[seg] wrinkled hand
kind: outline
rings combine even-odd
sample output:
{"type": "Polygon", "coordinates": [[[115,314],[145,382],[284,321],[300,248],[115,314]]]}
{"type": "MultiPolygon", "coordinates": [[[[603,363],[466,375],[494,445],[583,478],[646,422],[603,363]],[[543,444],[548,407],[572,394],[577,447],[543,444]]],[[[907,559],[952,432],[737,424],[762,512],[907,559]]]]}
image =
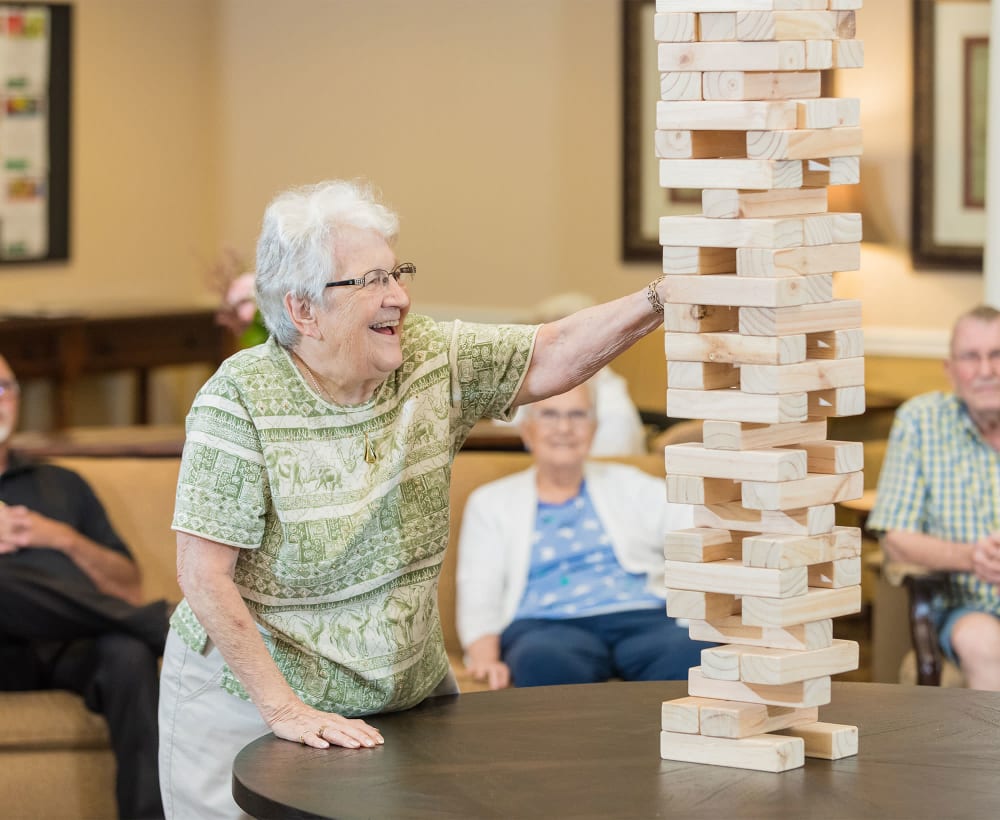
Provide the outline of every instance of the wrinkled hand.
{"type": "Polygon", "coordinates": [[[992,533],[976,542],[973,547],[973,571],[981,580],[995,584],[1000,583],[1000,533],[992,533]]]}
{"type": "Polygon", "coordinates": [[[470,658],[465,667],[475,681],[486,681],[491,690],[507,688],[511,681],[510,668],[501,660],[485,661],[477,661],[470,658]]]}
{"type": "Polygon", "coordinates": [[[378,730],[359,719],[349,719],[334,713],[323,712],[299,702],[294,706],[283,710],[268,720],[272,731],[277,737],[316,748],[327,748],[332,745],[355,749],[363,747],[372,748],[385,742],[378,730]]]}
{"type": "Polygon", "coordinates": [[[30,547],[52,547],[65,540],[67,533],[68,525],[43,516],[21,505],[11,506],[0,505],[0,552],[15,552],[19,549],[30,547]]]}

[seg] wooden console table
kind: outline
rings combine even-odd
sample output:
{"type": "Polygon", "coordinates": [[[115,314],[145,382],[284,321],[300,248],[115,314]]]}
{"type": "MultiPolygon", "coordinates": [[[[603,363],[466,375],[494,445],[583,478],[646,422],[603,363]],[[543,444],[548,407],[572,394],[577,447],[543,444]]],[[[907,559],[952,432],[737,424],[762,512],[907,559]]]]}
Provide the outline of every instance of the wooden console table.
{"type": "Polygon", "coordinates": [[[149,375],[154,368],[167,365],[202,364],[217,366],[231,351],[233,342],[227,330],[216,323],[214,310],[205,308],[110,314],[90,314],[55,316],[0,316],[0,350],[22,383],[39,378],[53,381],[52,419],[54,429],[63,429],[70,425],[75,384],[82,375],[132,370],[136,377],[134,420],[141,425],[148,421],[149,375]]]}

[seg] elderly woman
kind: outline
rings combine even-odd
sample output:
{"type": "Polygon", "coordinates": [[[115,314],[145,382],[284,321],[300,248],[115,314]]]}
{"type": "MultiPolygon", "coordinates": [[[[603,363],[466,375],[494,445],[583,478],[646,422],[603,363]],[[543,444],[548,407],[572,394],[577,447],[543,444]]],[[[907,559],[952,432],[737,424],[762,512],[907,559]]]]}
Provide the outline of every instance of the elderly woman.
{"type": "Polygon", "coordinates": [[[409,285],[417,269],[393,254],[398,219],[361,186],[337,180],[281,194],[265,211],[257,252],[256,287],[260,310],[271,335],[267,342],[231,356],[200,391],[189,414],[173,525],[177,533],[179,579],[185,598],[173,615],[161,680],[161,781],[167,817],[239,817],[230,793],[231,763],[241,746],[265,732],[312,747],[372,747],[384,741],[379,731],[358,716],[411,707],[431,695],[456,691],[444,650],[436,603],[437,578],[448,537],[450,467],[473,424],[482,417],[509,418],[515,407],[573,388],[661,322],[662,306],[653,287],[539,327],[438,323],[410,313],[409,285]]]}
{"type": "Polygon", "coordinates": [[[457,580],[457,626],[471,674],[493,688],[598,682],[617,677],[627,680],[684,680],[707,644],[691,641],[686,630],[664,612],[663,545],[666,532],[692,526],[692,507],[666,502],[664,482],[628,465],[588,461],[598,424],[591,382],[521,409],[520,433],[535,462],[531,468],[479,487],[467,501],[460,538],[457,580]]]}

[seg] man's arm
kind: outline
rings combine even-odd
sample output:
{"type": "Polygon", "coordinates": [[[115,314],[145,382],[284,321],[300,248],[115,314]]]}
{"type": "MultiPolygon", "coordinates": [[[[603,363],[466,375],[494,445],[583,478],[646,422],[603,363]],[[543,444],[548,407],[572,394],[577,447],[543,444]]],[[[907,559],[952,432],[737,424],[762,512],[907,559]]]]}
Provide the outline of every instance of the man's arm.
{"type": "Polygon", "coordinates": [[[25,507],[26,506],[0,506],[0,553],[32,548],[51,548],[64,553],[81,569],[102,593],[116,597],[134,605],[141,603],[141,571],[129,556],[106,547],[79,532],[69,525],[44,516],[25,507]]]}
{"type": "Polygon", "coordinates": [[[882,543],[886,553],[891,559],[919,565],[932,570],[975,573],[981,580],[991,583],[1000,583],[1000,533],[992,533],[973,543],[963,543],[950,541],[925,534],[900,530],[890,530],[885,534],[882,543]]]}
{"type": "Polygon", "coordinates": [[[562,393],[585,381],[619,354],[656,328],[662,325],[663,315],[654,311],[645,289],[604,304],[585,309],[559,320],[542,325],[539,329],[528,370],[512,406],[533,402],[562,393]]]}
{"type": "Polygon", "coordinates": [[[383,742],[378,731],[364,722],[317,710],[302,702],[289,685],[269,654],[258,629],[233,580],[239,549],[185,533],[177,533],[178,580],[189,605],[275,735],[286,740],[300,741],[317,748],[327,748],[331,742],[350,748],[372,747],[383,742]],[[324,726],[323,739],[317,733],[324,726]]]}

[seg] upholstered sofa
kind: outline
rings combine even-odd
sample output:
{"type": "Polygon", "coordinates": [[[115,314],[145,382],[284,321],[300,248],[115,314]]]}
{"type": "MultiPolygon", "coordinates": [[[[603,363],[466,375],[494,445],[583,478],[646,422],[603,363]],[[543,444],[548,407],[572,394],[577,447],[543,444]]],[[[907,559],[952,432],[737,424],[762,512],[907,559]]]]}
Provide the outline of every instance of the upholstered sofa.
{"type": "MultiPolygon", "coordinates": [[[[114,763],[102,718],[87,711],[78,697],[67,692],[0,693],[0,816],[7,818],[114,818],[114,763]]],[[[143,570],[145,594],[150,600],[163,597],[177,601],[180,596],[174,569],[174,537],[169,528],[179,461],[175,458],[67,457],[52,460],[79,472],[91,483],[123,538],[128,542],[143,570]]],[[[515,452],[461,452],[454,465],[452,483],[452,546],[455,542],[468,493],[481,484],[529,466],[530,456],[515,452]]],[[[463,692],[484,689],[464,673],[454,619],[456,549],[448,551],[438,590],[446,646],[463,692]]],[[[627,460],[655,475],[663,475],[662,456],[645,456],[627,460]]]]}

